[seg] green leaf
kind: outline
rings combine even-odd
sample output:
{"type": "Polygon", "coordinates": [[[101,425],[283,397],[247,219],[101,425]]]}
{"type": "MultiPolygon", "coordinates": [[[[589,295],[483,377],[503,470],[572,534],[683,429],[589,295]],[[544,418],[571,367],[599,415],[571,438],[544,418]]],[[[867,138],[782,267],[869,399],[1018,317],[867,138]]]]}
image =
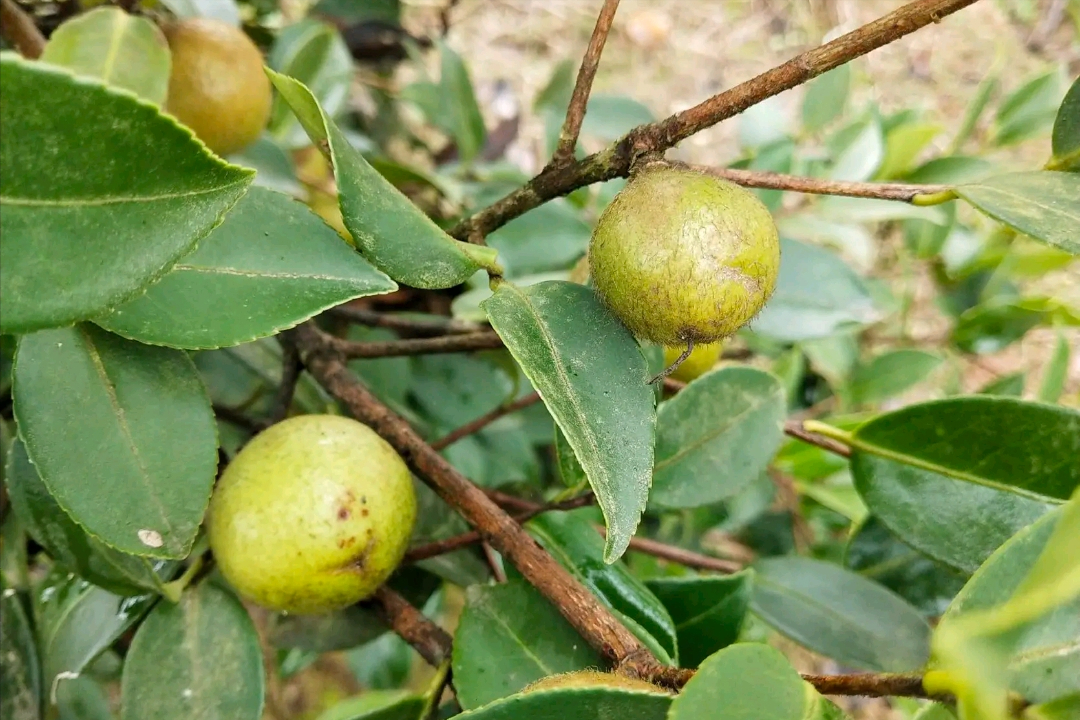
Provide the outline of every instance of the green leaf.
{"type": "Polygon", "coordinates": [[[586,112],[581,129],[582,135],[594,137],[606,141],[616,141],[634,128],[654,121],[655,117],[648,107],[629,97],[618,95],[607,95],[600,93],[590,96],[587,105],[586,112]]]}
{"type": "Polygon", "coordinates": [[[40,58],[43,62],[70,69],[80,76],[98,79],[115,88],[127,90],[156,105],[163,105],[167,95],[171,66],[171,54],[164,35],[157,25],[146,18],[132,15],[117,7],[96,7],[62,22],[51,35],[40,58]]]}
{"type": "Polygon", "coordinates": [[[677,632],[680,666],[696,668],[711,654],[736,642],[742,629],[749,604],[754,575],[753,571],[745,570],[728,576],[710,575],[652,578],[645,583],[666,608],[674,621],[677,632]]]}
{"type": "Polygon", "coordinates": [[[479,108],[467,67],[459,54],[443,41],[439,43],[441,64],[439,105],[441,125],[453,136],[460,160],[467,163],[475,159],[484,145],[486,134],[483,117],[479,108]]]}
{"type": "Polygon", "coordinates": [[[885,140],[885,156],[875,177],[883,180],[897,178],[906,175],[913,167],[916,160],[926,148],[943,130],[940,126],[931,124],[909,123],[890,130],[885,140]]]}
{"type": "Polygon", "coordinates": [[[807,132],[814,134],[844,115],[851,85],[851,66],[845,63],[816,78],[807,85],[802,104],[802,123],[807,132]]]}
{"type": "Polygon", "coordinates": [[[564,485],[571,488],[582,486],[587,482],[587,477],[573,450],[561,429],[555,424],[555,446],[560,476],[564,485]]]}
{"type": "Polygon", "coordinates": [[[884,523],[871,515],[854,531],[845,548],[845,566],[859,574],[888,588],[913,605],[927,618],[938,618],[966,582],[966,576],[945,565],[938,563],[895,538],[884,523]]]}
{"type": "Polygon", "coordinates": [[[941,365],[943,358],[936,354],[918,350],[903,349],[878,355],[870,363],[860,366],[856,371],[849,390],[856,402],[866,404],[877,403],[900,394],[923,380],[941,365]]]}
{"type": "Polygon", "coordinates": [[[94,321],[109,331],[139,342],[188,349],[204,349],[236,345],[274,334],[310,318],[325,309],[356,298],[396,291],[397,284],[373,267],[343,241],[339,235],[304,204],[274,191],[253,187],[193,254],[181,260],[143,295],[94,321]]]}
{"type": "Polygon", "coordinates": [[[748,367],[729,367],[712,371],[696,379],[674,397],[661,405],[657,413],[656,458],[650,503],[665,509],[695,507],[714,503],[737,493],[765,470],[783,441],[782,427],[787,408],[785,393],[780,380],[770,373],[748,367]]]}
{"type": "Polygon", "coordinates": [[[970,308],[962,313],[953,329],[952,340],[962,351],[979,354],[988,354],[997,352],[1024,337],[1027,332],[1045,320],[1047,314],[1044,309],[1033,307],[1026,303],[1007,296],[998,296],[985,303],[970,308]]]}
{"type": "MultiPolygon", "coordinates": [[[[353,59],[341,35],[332,24],[308,17],[284,28],[277,37],[267,56],[267,66],[304,84],[310,91],[328,117],[334,118],[345,108],[353,75],[353,59]]],[[[287,147],[293,149],[308,145],[310,140],[283,96],[279,94],[273,98],[268,127],[271,136],[287,147]]]]}
{"type": "Polygon", "coordinates": [[[1080,463],[1074,462],[1080,455],[1080,412],[1071,409],[999,397],[969,396],[921,403],[879,416],[858,427],[851,442],[858,454],[868,453],[979,485],[1015,493],[1038,500],[1050,499],[1067,500],[1080,482],[1080,463]]]}
{"type": "Polygon", "coordinates": [[[631,333],[602,306],[591,289],[569,282],[551,281],[520,288],[506,281],[499,284],[493,295],[481,304],[493,326],[538,392],[574,451],[592,486],[607,525],[604,560],[612,563],[623,554],[645,507],[652,477],[655,416],[655,394],[648,382],[647,363],[631,333]]]}
{"type": "Polygon", "coordinates": [[[776,290],[762,311],[748,326],[753,332],[781,341],[794,342],[829,336],[841,328],[873,322],[879,315],[863,280],[832,251],[782,237],[781,242],[782,259],[776,290]]]}
{"type": "Polygon", "coordinates": [[[982,212],[1022,233],[1074,254],[1080,254],[1080,176],[1075,173],[1048,171],[1033,171],[998,175],[976,183],[957,186],[955,192],[982,212]]]}
{"type": "Polygon", "coordinates": [[[460,720],[592,720],[614,718],[621,720],[667,720],[672,701],[671,695],[660,691],[637,690],[603,687],[571,687],[573,688],[542,689],[514,695],[454,716],[460,720]]]}
{"type": "Polygon", "coordinates": [[[452,671],[459,702],[466,709],[477,708],[517,692],[530,683],[552,674],[600,666],[603,660],[581,637],[550,602],[524,580],[512,580],[499,585],[475,585],[466,589],[466,602],[456,632],[453,648],[452,671]]]}
{"type": "Polygon", "coordinates": [[[415,695],[403,690],[367,690],[358,696],[347,699],[329,708],[318,716],[316,720],[420,720],[425,708],[425,700],[423,696],[415,695]]]}
{"type": "Polygon", "coordinates": [[[993,136],[994,143],[998,145],[1011,145],[1039,135],[1053,123],[1061,97],[1062,73],[1056,69],[1035,78],[1019,88],[1007,97],[1000,106],[996,115],[993,136]]]}
{"type": "Polygon", "coordinates": [[[41,720],[42,696],[41,671],[33,629],[23,607],[20,597],[14,590],[5,588],[0,597],[0,655],[4,659],[0,666],[0,715],[7,720],[41,720]]]}
{"type": "Polygon", "coordinates": [[[292,109],[312,140],[332,163],[339,192],[339,200],[345,226],[369,261],[396,281],[420,289],[449,288],[463,283],[482,268],[497,272],[494,249],[453,240],[365,160],[358,150],[351,146],[338,127],[318,104],[308,88],[296,80],[267,69],[267,73],[275,87],[292,109]]]}
{"type": "Polygon", "coordinates": [[[209,582],[205,581],[183,593],[178,604],[162,601],[152,611],[135,634],[125,661],[121,683],[121,720],[143,720],[148,717],[163,720],[197,718],[208,720],[258,720],[262,716],[264,701],[264,675],[263,660],[256,630],[246,610],[233,595],[209,582]]]}
{"type": "Polygon", "coordinates": [[[15,415],[30,459],[56,502],[91,535],[122,552],[143,556],[180,559],[188,555],[208,503],[218,464],[216,430],[208,398],[190,359],[180,351],[139,344],[119,338],[88,324],[71,328],[43,331],[21,337],[17,353],[13,391],[15,415]]]}
{"type": "Polygon", "coordinates": [[[114,720],[109,699],[100,683],[88,677],[78,677],[63,680],[56,687],[56,703],[59,714],[59,720],[114,720]]]}
{"type": "Polygon", "coordinates": [[[950,150],[954,152],[961,148],[971,136],[980,118],[1000,86],[996,71],[991,71],[980,82],[968,105],[963,118],[950,145],[950,150]]]}
{"type": "Polygon", "coordinates": [[[0,333],[19,333],[65,325],[96,315],[134,296],[166,271],[219,223],[225,212],[244,194],[255,173],[218,160],[189,132],[148,102],[46,64],[28,62],[6,52],[0,55],[0,71],[6,100],[0,107],[0,123],[5,129],[0,138],[0,214],[4,230],[0,243],[0,303],[4,308],[0,333]]]}
{"type": "Polygon", "coordinates": [[[1053,157],[1047,169],[1075,171],[1080,170],[1080,76],[1072,84],[1058,110],[1052,134],[1052,145],[1053,157]]]}
{"type": "Polygon", "coordinates": [[[588,246],[591,230],[575,208],[564,198],[556,198],[513,220],[489,235],[488,244],[498,250],[500,262],[505,268],[505,276],[510,278],[563,269],[584,254],[588,246]]]}
{"type": "Polygon", "coordinates": [[[885,147],[881,124],[875,117],[863,123],[859,131],[838,155],[828,174],[829,178],[836,180],[857,181],[865,181],[873,177],[884,159],[885,147]]]}
{"type": "Polygon", "coordinates": [[[575,82],[576,68],[572,60],[564,59],[556,64],[547,83],[537,94],[533,102],[533,110],[539,115],[554,114],[561,120],[565,113],[570,101],[575,82]]]}
{"type": "Polygon", "coordinates": [[[1038,395],[1038,400],[1045,403],[1054,403],[1058,401],[1064,389],[1067,377],[1071,352],[1070,347],[1063,334],[1059,331],[1053,353],[1046,365],[1038,395]]]}
{"type": "Polygon", "coordinates": [[[756,573],[751,607],[754,613],[785,635],[814,651],[856,668],[889,672],[913,671],[921,668],[929,657],[930,627],[918,611],[897,595],[883,586],[828,562],[800,557],[778,557],[759,560],[752,566],[756,573]]]}
{"type": "Polygon", "coordinates": [[[939,184],[959,184],[980,180],[994,172],[994,165],[987,160],[977,157],[954,155],[931,159],[906,175],[905,180],[912,183],[939,184]]]}
{"type": "Polygon", "coordinates": [[[664,656],[677,662],[679,655],[675,623],[659,599],[621,563],[605,563],[603,557],[604,543],[589,519],[590,508],[579,511],[546,513],[531,520],[526,527],[544,548],[606,605],[615,612],[646,645],[662,647],[664,656]]]}
{"type": "Polygon", "coordinates": [[[1025,709],[1023,717],[1028,720],[1073,720],[1080,715],[1080,693],[1075,693],[1050,702],[1031,706],[1025,709]]]}
{"type": "Polygon", "coordinates": [[[240,166],[257,171],[252,185],[278,191],[302,200],[308,197],[308,192],[297,178],[293,160],[285,150],[266,135],[262,135],[241,151],[229,157],[230,161],[240,166]]]}
{"type": "Polygon", "coordinates": [[[340,20],[349,26],[367,21],[381,22],[395,24],[400,24],[401,16],[401,0],[319,0],[312,9],[313,14],[330,16],[340,20]]]}
{"type": "Polygon", "coordinates": [[[13,510],[25,524],[26,531],[59,563],[83,578],[115,594],[124,596],[143,594],[148,590],[158,592],[163,581],[170,580],[177,563],[171,561],[151,563],[148,559],[118,552],[89,535],[57,504],[28,458],[23,441],[17,440],[10,450],[7,462],[7,485],[13,510]]]}
{"type": "Polygon", "coordinates": [[[1019,372],[1008,374],[988,383],[978,391],[981,394],[1019,397],[1023,395],[1025,383],[1025,372],[1019,372]]]}
{"type": "Polygon", "coordinates": [[[722,718],[726,720],[793,720],[811,717],[805,714],[808,697],[807,685],[784,655],[774,648],[760,643],[740,643],[724,649],[707,658],[672,703],[668,720],[701,720],[705,718],[722,718]]]}
{"type": "Polygon", "coordinates": [[[110,593],[62,570],[55,569],[35,587],[34,608],[35,620],[38,631],[43,670],[43,686],[51,697],[57,683],[70,674],[79,674],[106,648],[143,617],[156,598],[150,595],[124,598],[110,593]]]}

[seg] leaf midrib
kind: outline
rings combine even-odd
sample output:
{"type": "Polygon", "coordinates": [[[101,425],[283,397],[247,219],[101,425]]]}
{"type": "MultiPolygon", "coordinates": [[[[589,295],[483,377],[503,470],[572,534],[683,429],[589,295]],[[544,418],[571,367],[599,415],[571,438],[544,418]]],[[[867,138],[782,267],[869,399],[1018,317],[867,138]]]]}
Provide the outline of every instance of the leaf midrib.
{"type": "Polygon", "coordinates": [[[234,182],[209,188],[184,192],[163,193],[155,195],[135,196],[110,196],[90,199],[74,198],[51,200],[53,199],[27,198],[0,194],[0,203],[20,207],[93,207],[117,204],[130,204],[189,198],[227,191],[237,186],[249,184],[249,177],[234,182]]]}

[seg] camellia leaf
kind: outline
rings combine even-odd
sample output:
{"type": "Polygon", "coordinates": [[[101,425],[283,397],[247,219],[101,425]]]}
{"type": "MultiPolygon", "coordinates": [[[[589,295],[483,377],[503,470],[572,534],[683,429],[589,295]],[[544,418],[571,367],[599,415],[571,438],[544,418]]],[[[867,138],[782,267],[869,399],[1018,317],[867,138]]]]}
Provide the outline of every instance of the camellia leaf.
{"type": "Polygon", "coordinates": [[[416,288],[427,289],[449,288],[461,284],[481,269],[500,270],[496,263],[496,251],[486,247],[454,240],[440,228],[364,159],[360,152],[351,146],[341,131],[320,106],[309,89],[296,80],[268,69],[267,73],[277,90],[289,105],[312,140],[332,163],[339,192],[339,201],[345,226],[369,261],[396,281],[416,288]]]}
{"type": "Polygon", "coordinates": [[[572,687],[548,689],[540,689],[513,695],[455,716],[461,720],[582,720],[596,720],[600,718],[617,718],[621,720],[665,720],[672,704],[672,695],[658,689],[654,692],[646,688],[640,690],[626,688],[621,687],[572,687]]]}
{"type": "Polygon", "coordinates": [[[930,627],[918,611],[893,592],[880,585],[829,562],[799,557],[764,558],[754,564],[755,576],[751,609],[766,622],[784,634],[810,649],[855,667],[886,672],[914,671],[922,667],[929,657],[930,627]]]}
{"type": "Polygon", "coordinates": [[[957,186],[954,190],[959,196],[987,215],[1027,235],[1074,254],[1080,254],[1080,174],[1055,171],[1033,171],[999,175],[971,184],[957,186]]]}
{"type": "Polygon", "coordinates": [[[843,64],[812,80],[807,86],[801,109],[803,126],[809,133],[815,133],[843,115],[850,92],[851,80],[851,65],[843,64]]]}
{"type": "Polygon", "coordinates": [[[317,720],[421,720],[426,705],[424,697],[402,690],[365,690],[362,694],[345,700],[329,708],[317,717],[317,720]]]}
{"type": "Polygon", "coordinates": [[[1058,110],[1052,134],[1052,142],[1053,158],[1047,169],[1059,170],[1080,171],[1080,76],[1072,84],[1058,110]]]}
{"type": "Polygon", "coordinates": [[[110,86],[130,91],[150,102],[160,106],[164,103],[168,90],[171,65],[171,54],[164,34],[156,24],[145,18],[129,14],[119,7],[101,6],[62,22],[51,35],[40,58],[40,61],[71,69],[78,75],[100,79],[110,86]]]}
{"type": "Polygon", "coordinates": [[[159,602],[136,632],[125,660],[121,682],[121,720],[185,720],[192,718],[211,720],[259,720],[263,712],[265,688],[263,658],[255,627],[246,610],[233,595],[209,582],[205,581],[183,593],[179,603],[159,602]]]}
{"type": "Polygon", "coordinates": [[[879,355],[867,364],[860,367],[856,370],[850,389],[853,398],[860,403],[877,403],[899,394],[920,382],[941,365],[943,359],[937,354],[911,349],[902,349],[879,355]]]}
{"type": "Polygon", "coordinates": [[[218,464],[216,428],[207,394],[190,359],[182,352],[128,341],[87,324],[70,328],[42,331],[21,337],[17,353],[13,389],[14,411],[28,455],[54,499],[90,534],[118,550],[135,555],[179,559],[188,555],[208,503],[218,464]]]}
{"type": "Polygon", "coordinates": [[[745,570],[728,576],[710,575],[671,577],[660,577],[648,580],[646,585],[667,609],[675,623],[677,632],[680,664],[684,667],[696,667],[709,656],[736,641],[743,626],[751,595],[754,571],[745,570]]]}
{"type": "Polygon", "coordinates": [[[191,133],[152,105],[130,94],[40,62],[27,62],[8,52],[0,54],[0,71],[6,100],[0,106],[0,216],[4,230],[0,239],[0,303],[3,307],[0,333],[21,333],[65,325],[97,315],[129,299],[159,277],[215,226],[251,184],[254,173],[216,159],[191,133]]]}
{"type": "Polygon", "coordinates": [[[0,651],[3,661],[0,665],[0,716],[14,720],[40,720],[42,707],[41,669],[33,629],[17,593],[6,589],[0,595],[0,651]]]}
{"type": "Polygon", "coordinates": [[[479,108],[468,70],[460,55],[444,43],[440,43],[441,77],[440,76],[439,113],[443,126],[453,136],[459,157],[466,162],[473,160],[483,147],[486,134],[483,117],[479,108]]]}
{"type": "Polygon", "coordinates": [[[466,603],[457,628],[453,647],[452,670],[458,700],[464,709],[477,708],[517,692],[532,682],[553,674],[600,666],[603,660],[544,597],[524,580],[511,580],[497,585],[475,585],[466,589],[466,603]]]}
{"type": "Polygon", "coordinates": [[[494,327],[539,394],[577,456],[596,495],[607,525],[604,560],[612,563],[624,553],[647,502],[654,463],[655,394],[649,380],[646,360],[629,330],[601,305],[591,288],[567,282],[549,281],[521,288],[503,280],[481,305],[494,327]]]}
{"type": "Polygon", "coordinates": [[[730,367],[711,371],[693,381],[673,398],[661,404],[657,414],[654,479],[649,502],[664,509],[695,507],[714,503],[738,492],[764,471],[783,441],[783,422],[788,406],[781,381],[770,373],[748,367],[730,367]]]}
{"type": "Polygon", "coordinates": [[[207,349],[241,344],[292,327],[327,308],[360,297],[391,292],[399,286],[372,266],[304,204],[265,188],[253,187],[212,233],[201,242],[197,250],[177,263],[167,275],[150,287],[145,294],[94,321],[109,331],[140,342],[189,349],[207,349]]]}

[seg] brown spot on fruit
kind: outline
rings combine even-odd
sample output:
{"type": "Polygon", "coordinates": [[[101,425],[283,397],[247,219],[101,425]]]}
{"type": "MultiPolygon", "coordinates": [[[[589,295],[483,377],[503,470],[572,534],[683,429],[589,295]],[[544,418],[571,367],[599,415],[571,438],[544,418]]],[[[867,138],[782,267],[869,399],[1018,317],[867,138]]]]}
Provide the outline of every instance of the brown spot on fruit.
{"type": "Polygon", "coordinates": [[[338,511],[337,516],[340,521],[346,520],[350,517],[350,513],[349,509],[345,507],[341,507],[338,511]]]}
{"type": "Polygon", "coordinates": [[[369,515],[369,511],[367,508],[363,508],[361,512],[361,513],[363,517],[367,517],[369,515]]]}

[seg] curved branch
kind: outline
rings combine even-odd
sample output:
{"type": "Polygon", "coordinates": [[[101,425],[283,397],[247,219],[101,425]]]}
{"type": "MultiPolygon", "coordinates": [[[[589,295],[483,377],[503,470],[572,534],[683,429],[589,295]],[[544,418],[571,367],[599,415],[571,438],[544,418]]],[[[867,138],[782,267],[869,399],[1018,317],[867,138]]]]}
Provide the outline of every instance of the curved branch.
{"type": "Polygon", "coordinates": [[[9,40],[21,55],[29,59],[36,59],[40,57],[46,44],[46,39],[29,15],[25,12],[12,0],[0,0],[0,29],[4,38],[9,40]]]}
{"type": "Polygon", "coordinates": [[[494,331],[484,331],[425,338],[387,341],[350,341],[323,334],[321,342],[346,359],[363,359],[431,354],[469,352],[473,351],[499,349],[503,347],[503,340],[494,331]]]}
{"type": "Polygon", "coordinates": [[[934,185],[840,181],[799,176],[765,171],[714,167],[694,164],[672,163],[731,181],[741,186],[815,194],[891,200],[912,203],[916,198],[948,192],[950,188],[944,185],[934,185]]]}
{"type": "Polygon", "coordinates": [[[499,419],[507,415],[530,406],[540,401],[540,396],[536,391],[513,402],[498,407],[486,414],[452,431],[443,437],[431,442],[431,447],[437,451],[444,449],[465,437],[475,433],[499,419]]]}

